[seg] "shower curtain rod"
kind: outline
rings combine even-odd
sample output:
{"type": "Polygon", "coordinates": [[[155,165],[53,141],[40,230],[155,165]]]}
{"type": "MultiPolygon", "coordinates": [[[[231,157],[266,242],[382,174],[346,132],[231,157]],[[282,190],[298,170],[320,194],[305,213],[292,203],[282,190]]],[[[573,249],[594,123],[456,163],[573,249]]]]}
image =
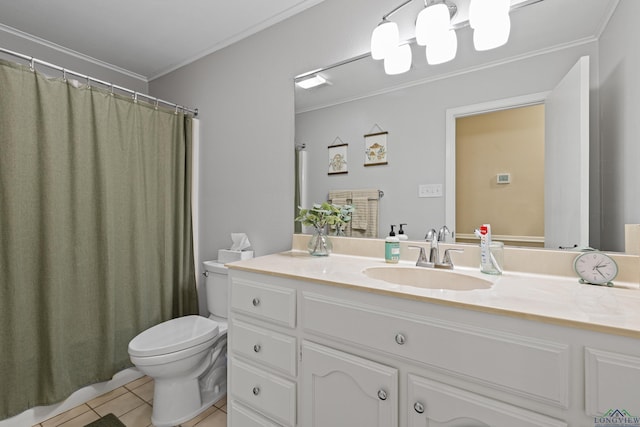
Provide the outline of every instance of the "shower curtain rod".
{"type": "Polygon", "coordinates": [[[141,97],[151,101],[157,106],[163,104],[175,109],[176,114],[180,109],[185,113],[190,113],[197,117],[198,113],[198,108],[193,109],[170,102],[117,85],[64,68],[33,57],[31,56],[19,53],[0,47],[0,52],[20,58],[29,62],[29,66],[33,72],[35,69],[35,64],[39,64],[62,72],[63,77],[66,81],[66,75],[70,74],[86,81],[90,87],[91,82],[97,83],[110,89],[112,93],[116,89],[127,94],[131,94],[135,103],[141,97]]]}

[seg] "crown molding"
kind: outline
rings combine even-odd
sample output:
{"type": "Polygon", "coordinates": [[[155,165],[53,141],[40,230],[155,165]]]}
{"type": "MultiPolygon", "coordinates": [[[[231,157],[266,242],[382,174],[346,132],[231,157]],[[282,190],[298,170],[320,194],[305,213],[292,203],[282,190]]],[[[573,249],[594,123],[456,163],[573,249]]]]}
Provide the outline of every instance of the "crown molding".
{"type": "Polygon", "coordinates": [[[0,32],[4,32],[36,44],[43,46],[61,53],[110,70],[124,75],[141,81],[145,83],[149,82],[148,78],[139,74],[100,60],[65,47],[6,25],[0,23],[0,32]]]}

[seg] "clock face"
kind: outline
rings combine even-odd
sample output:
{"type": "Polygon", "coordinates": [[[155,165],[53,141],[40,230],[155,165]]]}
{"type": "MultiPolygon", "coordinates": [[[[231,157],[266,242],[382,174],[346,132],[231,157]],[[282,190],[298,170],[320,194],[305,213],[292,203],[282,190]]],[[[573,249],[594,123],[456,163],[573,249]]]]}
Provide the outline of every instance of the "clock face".
{"type": "Polygon", "coordinates": [[[599,252],[587,252],[578,256],[574,262],[574,268],[576,272],[584,282],[595,284],[605,284],[611,282],[617,276],[618,268],[614,260],[606,254],[599,252]]]}

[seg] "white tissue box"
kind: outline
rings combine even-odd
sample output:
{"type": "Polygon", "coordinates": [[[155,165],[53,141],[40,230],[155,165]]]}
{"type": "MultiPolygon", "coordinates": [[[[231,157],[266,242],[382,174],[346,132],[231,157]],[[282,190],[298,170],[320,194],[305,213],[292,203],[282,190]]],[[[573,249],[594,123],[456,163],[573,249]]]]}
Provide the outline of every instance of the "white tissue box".
{"type": "Polygon", "coordinates": [[[226,263],[231,262],[253,258],[254,256],[254,250],[230,250],[222,249],[218,251],[218,262],[223,264],[226,263]]]}

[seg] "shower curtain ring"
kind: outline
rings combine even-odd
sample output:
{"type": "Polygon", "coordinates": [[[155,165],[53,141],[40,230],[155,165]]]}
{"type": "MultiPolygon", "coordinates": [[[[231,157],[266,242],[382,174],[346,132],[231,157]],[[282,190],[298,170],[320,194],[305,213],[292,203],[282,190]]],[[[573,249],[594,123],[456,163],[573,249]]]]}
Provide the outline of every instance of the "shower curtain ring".
{"type": "Polygon", "coordinates": [[[177,115],[178,113],[178,109],[179,107],[176,103],[175,108],[175,113],[173,113],[177,115]]]}
{"type": "Polygon", "coordinates": [[[134,103],[138,103],[138,93],[136,92],[134,92],[134,103]]]}
{"type": "Polygon", "coordinates": [[[155,110],[158,110],[159,103],[159,99],[157,98],[155,98],[155,110]]]}
{"type": "Polygon", "coordinates": [[[110,85],[110,95],[113,96],[114,96],[114,85],[112,82],[110,85]]]}
{"type": "Polygon", "coordinates": [[[31,57],[29,64],[30,69],[31,71],[35,71],[35,58],[33,57],[31,57]]]}
{"type": "Polygon", "coordinates": [[[62,77],[64,82],[67,82],[66,73],[66,69],[63,68],[62,71],[62,77]]]}
{"type": "Polygon", "coordinates": [[[91,86],[91,80],[89,76],[86,76],[87,84],[87,86],[90,90],[91,86]]]}

